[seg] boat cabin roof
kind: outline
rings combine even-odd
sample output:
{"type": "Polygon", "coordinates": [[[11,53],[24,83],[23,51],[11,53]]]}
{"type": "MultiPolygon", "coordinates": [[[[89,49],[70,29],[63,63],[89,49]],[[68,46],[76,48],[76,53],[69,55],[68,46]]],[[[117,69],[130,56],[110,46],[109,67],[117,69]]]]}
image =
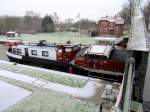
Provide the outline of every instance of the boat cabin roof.
{"type": "Polygon", "coordinates": [[[54,47],[56,48],[56,45],[52,45],[42,46],[38,46],[34,44],[30,45],[26,44],[19,44],[21,45],[13,46],[11,47],[14,48],[35,48],[40,49],[38,48],[43,49],[48,49],[54,47]]]}
{"type": "Polygon", "coordinates": [[[9,32],[6,33],[8,34],[13,34],[17,33],[13,31],[9,31],[9,32]]]}
{"type": "Polygon", "coordinates": [[[75,44],[69,43],[70,44],[66,43],[60,43],[62,44],[58,44],[57,47],[61,47],[70,48],[76,47],[81,45],[80,44],[76,44],[75,42],[75,44]]]}
{"type": "Polygon", "coordinates": [[[116,41],[117,38],[115,37],[110,37],[112,36],[108,37],[110,36],[104,37],[105,36],[101,37],[95,37],[95,40],[98,41],[108,41],[112,42],[116,41]]]}
{"type": "Polygon", "coordinates": [[[95,40],[96,44],[103,45],[113,45],[117,39],[116,37],[112,36],[102,36],[100,37],[95,37],[95,40]]]}
{"type": "Polygon", "coordinates": [[[112,46],[96,45],[93,45],[89,47],[85,52],[85,54],[90,55],[96,55],[109,57],[110,54],[112,50],[112,46]]]}
{"type": "Polygon", "coordinates": [[[59,48],[63,48],[61,47],[68,48],[75,48],[81,45],[79,44],[58,44],[58,45],[54,43],[49,43],[48,45],[48,43],[44,45],[41,45],[43,46],[36,44],[38,43],[30,43],[26,44],[23,44],[11,47],[14,48],[14,47],[17,48],[15,47],[20,48],[43,48],[41,49],[45,48],[43,49],[48,49],[52,47],[59,48]]]}
{"type": "Polygon", "coordinates": [[[8,40],[5,42],[22,42],[22,40],[18,40],[20,39],[16,40],[8,40]]]}

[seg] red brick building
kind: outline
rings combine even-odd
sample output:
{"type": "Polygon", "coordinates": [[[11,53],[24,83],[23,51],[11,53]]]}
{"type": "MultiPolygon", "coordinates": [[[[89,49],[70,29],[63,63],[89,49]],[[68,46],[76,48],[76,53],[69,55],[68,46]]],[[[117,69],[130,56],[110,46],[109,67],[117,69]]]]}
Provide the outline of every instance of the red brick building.
{"type": "Polygon", "coordinates": [[[110,35],[121,36],[123,33],[124,19],[123,19],[120,17],[119,17],[106,16],[101,18],[100,19],[96,25],[96,28],[98,32],[98,35],[110,35]]]}

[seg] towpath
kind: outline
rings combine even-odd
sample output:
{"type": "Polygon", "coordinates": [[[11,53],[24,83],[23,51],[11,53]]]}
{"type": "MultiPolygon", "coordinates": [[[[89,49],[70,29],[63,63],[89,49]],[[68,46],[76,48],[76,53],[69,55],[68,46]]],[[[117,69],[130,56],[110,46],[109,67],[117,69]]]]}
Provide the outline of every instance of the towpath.
{"type": "Polygon", "coordinates": [[[99,103],[100,100],[101,102],[101,98],[100,96],[102,92],[104,89],[104,84],[99,82],[89,80],[84,87],[80,88],[76,88],[62,85],[57,83],[53,83],[42,79],[36,78],[35,78],[21,74],[19,74],[3,70],[0,70],[0,76],[3,77],[9,78],[14,80],[19,81],[30,84],[36,86],[51,90],[68,94],[74,97],[76,97],[80,99],[83,99],[94,102],[95,103],[99,103]],[[101,90],[102,91],[97,91],[97,90],[101,90]]]}

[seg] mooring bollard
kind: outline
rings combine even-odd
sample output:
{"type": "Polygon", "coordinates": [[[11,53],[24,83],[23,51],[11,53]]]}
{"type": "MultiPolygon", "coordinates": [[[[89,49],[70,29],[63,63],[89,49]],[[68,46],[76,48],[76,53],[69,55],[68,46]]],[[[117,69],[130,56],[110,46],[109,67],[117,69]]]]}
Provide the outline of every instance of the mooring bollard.
{"type": "Polygon", "coordinates": [[[12,64],[17,65],[17,63],[15,62],[12,64]]]}
{"type": "Polygon", "coordinates": [[[69,73],[72,74],[73,74],[72,67],[69,67],[69,73]]]}

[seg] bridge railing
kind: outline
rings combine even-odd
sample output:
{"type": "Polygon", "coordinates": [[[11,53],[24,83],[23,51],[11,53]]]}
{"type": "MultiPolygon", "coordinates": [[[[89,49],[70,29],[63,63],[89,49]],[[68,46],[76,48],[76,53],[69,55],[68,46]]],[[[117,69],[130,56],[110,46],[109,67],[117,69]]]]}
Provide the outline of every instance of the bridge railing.
{"type": "Polygon", "coordinates": [[[133,82],[134,78],[135,66],[135,62],[134,58],[131,58],[127,61],[125,70],[123,79],[120,90],[115,106],[112,108],[112,112],[128,112],[130,109],[131,102],[132,90],[133,82]]]}

